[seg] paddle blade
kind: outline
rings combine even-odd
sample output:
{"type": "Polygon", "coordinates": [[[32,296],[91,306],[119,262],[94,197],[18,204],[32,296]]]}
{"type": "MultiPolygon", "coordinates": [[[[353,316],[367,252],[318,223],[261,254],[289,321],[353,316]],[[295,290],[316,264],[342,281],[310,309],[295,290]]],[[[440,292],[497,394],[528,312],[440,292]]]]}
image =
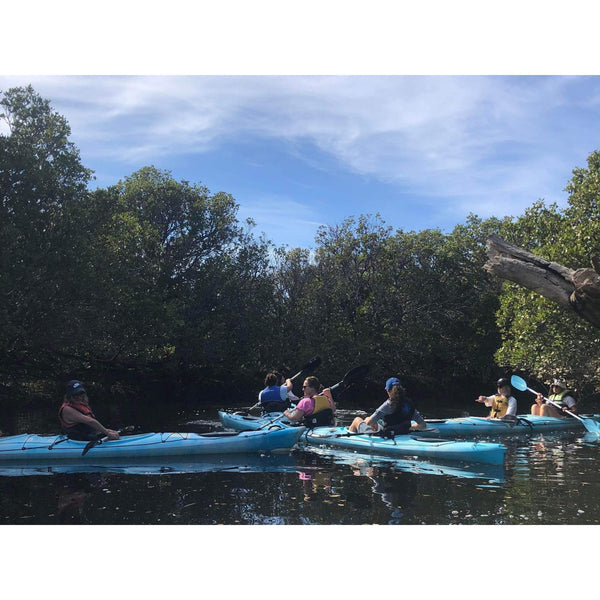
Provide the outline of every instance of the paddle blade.
{"type": "Polygon", "coordinates": [[[370,369],[370,365],[362,365],[353,369],[346,374],[343,379],[343,383],[346,385],[359,381],[365,378],[368,373],[370,369]]]}
{"type": "Polygon", "coordinates": [[[526,391],[528,388],[527,383],[521,377],[514,375],[511,378],[511,385],[515,388],[521,391],[526,391]]]}
{"type": "Polygon", "coordinates": [[[586,430],[590,433],[595,435],[600,439],[600,423],[592,418],[584,418],[580,417],[580,421],[581,420],[586,430]]]}
{"type": "Polygon", "coordinates": [[[290,378],[292,381],[298,378],[304,372],[308,370],[313,370],[317,368],[321,363],[321,358],[318,356],[314,356],[311,360],[301,367],[300,371],[290,378]]]}
{"type": "Polygon", "coordinates": [[[370,365],[362,365],[354,368],[345,374],[343,380],[330,387],[331,391],[337,390],[341,387],[345,388],[351,384],[360,381],[365,378],[370,368],[370,365]]]}

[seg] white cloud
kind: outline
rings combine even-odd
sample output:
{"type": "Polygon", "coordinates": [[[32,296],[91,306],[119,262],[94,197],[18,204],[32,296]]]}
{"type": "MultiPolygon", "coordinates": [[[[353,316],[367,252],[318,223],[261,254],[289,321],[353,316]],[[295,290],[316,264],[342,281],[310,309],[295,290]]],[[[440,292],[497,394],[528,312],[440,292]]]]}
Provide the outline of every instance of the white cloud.
{"type": "MultiPolygon", "coordinates": [[[[559,198],[572,169],[594,149],[589,127],[580,124],[581,135],[565,143],[561,127],[568,130],[568,108],[598,110],[598,104],[589,104],[599,96],[599,82],[568,77],[377,77],[373,76],[323,77],[290,76],[244,77],[219,76],[211,77],[93,77],[0,78],[0,89],[29,82],[71,122],[74,140],[85,152],[85,157],[109,156],[124,166],[152,163],[167,155],[208,152],[227,141],[239,139],[285,140],[293,148],[312,144],[347,170],[398,186],[405,192],[431,199],[432,206],[448,205],[448,210],[484,213],[503,204],[517,212],[539,197],[559,198]]],[[[296,152],[308,162],[314,159],[296,152]]]]}

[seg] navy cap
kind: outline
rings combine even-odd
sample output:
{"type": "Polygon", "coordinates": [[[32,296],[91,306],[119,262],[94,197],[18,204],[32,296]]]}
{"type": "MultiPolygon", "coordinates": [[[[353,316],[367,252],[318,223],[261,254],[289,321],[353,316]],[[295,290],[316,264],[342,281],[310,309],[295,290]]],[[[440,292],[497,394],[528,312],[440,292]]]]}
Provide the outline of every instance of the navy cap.
{"type": "Polygon", "coordinates": [[[399,379],[395,377],[390,377],[386,382],[385,388],[387,391],[391,391],[394,386],[402,386],[402,385],[399,379]]]}
{"type": "Polygon", "coordinates": [[[67,397],[71,397],[78,394],[83,393],[87,393],[81,381],[76,380],[72,380],[68,382],[65,393],[67,397]]]}

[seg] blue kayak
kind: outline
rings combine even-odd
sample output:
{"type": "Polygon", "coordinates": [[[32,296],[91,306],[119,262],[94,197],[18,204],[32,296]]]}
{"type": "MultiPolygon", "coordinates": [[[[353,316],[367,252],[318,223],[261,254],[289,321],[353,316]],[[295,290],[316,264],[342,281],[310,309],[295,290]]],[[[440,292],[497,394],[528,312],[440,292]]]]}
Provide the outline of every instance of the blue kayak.
{"type": "Polygon", "coordinates": [[[426,419],[427,426],[425,430],[419,431],[419,435],[441,437],[475,437],[481,435],[486,436],[549,433],[558,433],[568,431],[583,431],[583,426],[579,420],[572,418],[563,418],[539,416],[528,414],[523,415],[517,415],[516,421],[512,422],[496,419],[488,419],[484,417],[469,417],[446,419],[426,419]]]}
{"type": "MultiPolygon", "coordinates": [[[[528,435],[540,433],[556,433],[572,431],[582,431],[584,427],[579,420],[571,418],[563,418],[547,417],[526,414],[518,415],[515,422],[510,422],[499,419],[488,419],[484,417],[467,417],[443,419],[426,419],[427,428],[418,432],[419,436],[447,438],[505,435],[528,435]]],[[[288,426],[292,424],[285,418],[280,418],[282,413],[271,413],[261,416],[255,416],[219,411],[219,418],[224,427],[238,431],[251,430],[260,428],[271,422],[288,426]]]]}
{"type": "Polygon", "coordinates": [[[421,437],[419,432],[397,436],[391,440],[376,435],[350,433],[347,427],[318,427],[312,430],[308,430],[300,437],[300,442],[312,445],[324,445],[329,447],[349,449],[357,452],[390,456],[414,456],[433,459],[477,462],[489,464],[504,464],[506,449],[504,445],[490,442],[458,441],[421,437]]]}
{"type": "Polygon", "coordinates": [[[286,418],[282,418],[282,412],[267,413],[261,416],[253,416],[241,413],[222,411],[218,411],[219,420],[225,428],[240,431],[256,430],[264,426],[273,421],[273,424],[279,424],[283,426],[292,426],[293,424],[286,418]]]}
{"type": "Polygon", "coordinates": [[[64,436],[24,434],[0,438],[0,463],[11,461],[51,462],[68,460],[93,461],[97,459],[118,459],[156,457],[182,457],[211,454],[272,452],[288,450],[292,448],[305,428],[294,428],[284,427],[282,428],[240,432],[182,433],[149,433],[125,436],[118,440],[106,440],[94,446],[82,457],[82,453],[89,442],[70,440],[64,436]]]}

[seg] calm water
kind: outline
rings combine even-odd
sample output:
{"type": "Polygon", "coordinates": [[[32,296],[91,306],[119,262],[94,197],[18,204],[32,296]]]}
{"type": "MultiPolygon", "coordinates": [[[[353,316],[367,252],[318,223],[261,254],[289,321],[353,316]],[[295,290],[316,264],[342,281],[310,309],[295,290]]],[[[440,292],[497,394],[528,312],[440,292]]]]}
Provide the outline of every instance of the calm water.
{"type": "MultiPolygon", "coordinates": [[[[70,524],[131,525],[166,524],[170,525],[263,524],[423,524],[436,525],[459,524],[572,524],[589,525],[600,521],[600,445],[580,432],[555,436],[523,437],[503,440],[509,449],[505,468],[458,463],[435,464],[427,461],[382,459],[348,452],[317,450],[296,450],[282,455],[199,459],[190,463],[155,463],[132,465],[127,469],[107,469],[73,473],[50,468],[37,470],[0,469],[0,524],[70,524]]],[[[215,407],[179,410],[169,423],[161,416],[163,427],[154,423],[154,431],[191,427],[205,431],[220,429],[215,407]]],[[[428,417],[459,416],[436,408],[436,412],[424,411],[428,417]]],[[[342,410],[339,419],[346,424],[358,411],[342,410]]]]}

